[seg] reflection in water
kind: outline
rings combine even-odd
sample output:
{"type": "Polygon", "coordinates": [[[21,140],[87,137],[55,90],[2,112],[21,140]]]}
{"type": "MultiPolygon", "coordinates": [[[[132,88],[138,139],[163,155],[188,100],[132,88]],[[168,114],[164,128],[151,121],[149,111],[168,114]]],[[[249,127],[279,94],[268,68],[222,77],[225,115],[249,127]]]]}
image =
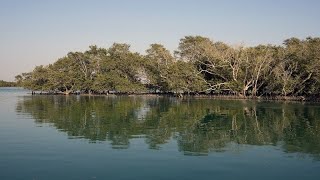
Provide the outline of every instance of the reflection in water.
{"type": "Polygon", "coordinates": [[[130,139],[143,137],[150,149],[159,149],[164,144],[173,139],[177,141],[179,150],[186,155],[205,155],[213,151],[224,151],[231,144],[266,145],[281,145],[285,152],[295,152],[312,155],[315,159],[319,159],[320,151],[320,107],[295,103],[272,103],[248,101],[230,101],[203,99],[188,99],[180,100],[172,98],[154,97],[108,97],[52,96],[26,96],[17,105],[16,111],[23,115],[30,115],[34,118],[36,123],[49,123],[58,129],[67,133],[70,138],[88,138],[91,142],[110,141],[113,148],[130,148],[130,139]]]}

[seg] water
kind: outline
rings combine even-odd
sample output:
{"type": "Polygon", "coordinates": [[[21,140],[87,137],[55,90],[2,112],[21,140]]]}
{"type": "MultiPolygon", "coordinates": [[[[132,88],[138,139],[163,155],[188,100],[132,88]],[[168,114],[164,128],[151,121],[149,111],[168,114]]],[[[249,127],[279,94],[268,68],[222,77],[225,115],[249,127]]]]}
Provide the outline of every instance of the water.
{"type": "Polygon", "coordinates": [[[202,99],[183,99],[156,97],[120,97],[58,96],[31,96],[24,89],[10,88],[0,88],[0,179],[99,179],[252,179],[320,179],[320,104],[304,103],[263,102],[202,99]]]}

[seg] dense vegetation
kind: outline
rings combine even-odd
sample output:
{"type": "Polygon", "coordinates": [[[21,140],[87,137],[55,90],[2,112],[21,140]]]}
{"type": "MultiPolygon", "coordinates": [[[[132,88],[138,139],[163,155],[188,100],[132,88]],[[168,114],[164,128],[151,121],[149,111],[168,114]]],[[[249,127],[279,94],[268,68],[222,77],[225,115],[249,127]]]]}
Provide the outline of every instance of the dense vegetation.
{"type": "Polygon", "coordinates": [[[0,81],[0,87],[15,87],[17,84],[14,82],[9,82],[1,80],[0,81]]]}
{"type": "Polygon", "coordinates": [[[147,145],[152,149],[159,149],[173,138],[177,143],[179,150],[186,155],[204,155],[212,151],[222,151],[229,148],[232,143],[236,151],[242,148],[236,144],[255,145],[278,145],[286,152],[298,153],[302,155],[308,154],[319,160],[320,154],[320,111],[319,106],[304,105],[300,103],[271,103],[252,101],[228,100],[193,99],[189,98],[183,99],[160,97],[130,97],[122,96],[118,97],[108,96],[103,97],[89,96],[26,96],[17,103],[16,111],[20,114],[31,115],[39,125],[46,123],[65,133],[71,138],[82,138],[87,139],[91,142],[108,141],[115,148],[130,148],[130,142],[136,138],[144,138],[147,145]]]}
{"type": "Polygon", "coordinates": [[[32,72],[16,75],[16,81],[22,86],[28,89],[62,93],[66,94],[73,93],[107,93],[111,91],[119,93],[136,93],[149,92],[160,93],[217,94],[232,95],[244,97],[271,96],[319,96],[320,88],[320,38],[314,38],[310,37],[302,40],[295,38],[285,40],[282,46],[268,45],[260,45],[253,47],[231,46],[221,42],[214,42],[208,38],[199,36],[186,36],[180,40],[178,49],[172,54],[161,44],[151,44],[145,55],[130,51],[128,44],[115,43],[108,49],[91,46],[86,52],[71,52],[54,63],[46,66],[37,66],[32,72]]]}

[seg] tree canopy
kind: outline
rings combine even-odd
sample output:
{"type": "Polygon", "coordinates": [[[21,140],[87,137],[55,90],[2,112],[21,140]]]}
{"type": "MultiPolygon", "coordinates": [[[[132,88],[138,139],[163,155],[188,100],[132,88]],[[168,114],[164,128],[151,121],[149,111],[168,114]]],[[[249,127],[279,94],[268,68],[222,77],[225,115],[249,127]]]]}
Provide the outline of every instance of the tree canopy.
{"type": "Polygon", "coordinates": [[[17,84],[14,82],[9,82],[1,80],[0,81],[0,87],[15,87],[17,84]]]}
{"type": "Polygon", "coordinates": [[[107,93],[111,92],[122,93],[197,93],[234,95],[246,97],[250,96],[254,97],[261,96],[318,96],[320,91],[320,38],[309,37],[305,39],[292,38],[285,40],[282,46],[270,45],[260,45],[252,47],[228,45],[222,42],[216,42],[208,38],[200,36],[186,36],[181,39],[177,50],[172,53],[161,44],[151,44],[144,55],[130,51],[130,44],[115,43],[107,49],[91,45],[86,52],[71,52],[52,64],[36,66],[32,72],[23,73],[16,76],[17,83],[26,88],[37,91],[60,92],[67,94],[72,93],[107,93]]]}

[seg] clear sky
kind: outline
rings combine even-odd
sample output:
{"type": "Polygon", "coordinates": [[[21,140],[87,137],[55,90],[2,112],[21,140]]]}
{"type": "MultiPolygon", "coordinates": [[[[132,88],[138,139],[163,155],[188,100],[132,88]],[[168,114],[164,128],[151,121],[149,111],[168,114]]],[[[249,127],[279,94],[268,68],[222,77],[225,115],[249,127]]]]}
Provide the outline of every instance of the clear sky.
{"type": "Polygon", "coordinates": [[[15,75],[32,70],[37,65],[46,65],[65,55],[70,51],[83,51],[90,45],[96,45],[108,48],[113,42],[130,43],[133,51],[143,53],[151,43],[161,43],[171,50],[176,49],[181,38],[187,35],[200,35],[208,37],[215,41],[221,41],[231,44],[237,44],[256,45],[261,43],[266,44],[281,44],[285,38],[293,37],[304,38],[308,36],[320,37],[320,1],[316,0],[108,0],[101,1],[95,0],[0,0],[0,79],[13,81],[15,75]]]}

